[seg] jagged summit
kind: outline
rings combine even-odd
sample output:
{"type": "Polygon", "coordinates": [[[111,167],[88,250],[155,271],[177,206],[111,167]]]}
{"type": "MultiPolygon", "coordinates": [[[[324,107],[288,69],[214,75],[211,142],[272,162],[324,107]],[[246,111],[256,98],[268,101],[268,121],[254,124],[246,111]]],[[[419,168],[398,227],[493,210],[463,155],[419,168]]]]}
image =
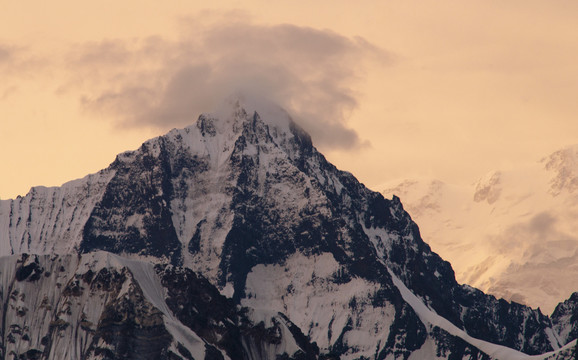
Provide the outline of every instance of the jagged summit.
{"type": "MultiPolygon", "coordinates": [[[[184,130],[190,132],[196,127],[200,132],[203,137],[224,137],[225,141],[235,141],[238,136],[245,132],[250,131],[255,132],[264,131],[273,139],[277,142],[285,141],[294,135],[294,129],[298,128],[288,112],[277,104],[263,97],[251,96],[244,94],[234,94],[224,99],[212,112],[201,114],[195,124],[188,126],[184,130]]],[[[299,132],[303,135],[310,136],[301,130],[299,132]]]]}
{"type": "Polygon", "coordinates": [[[280,130],[284,130],[289,131],[289,126],[293,121],[288,112],[276,103],[264,97],[242,93],[237,93],[223,99],[211,113],[205,114],[206,117],[218,119],[220,123],[235,123],[235,120],[242,119],[248,114],[251,118],[256,112],[267,125],[276,127],[280,130]]]}
{"type": "MultiPolygon", "coordinates": [[[[196,213],[190,213],[192,205],[183,204],[177,209],[173,209],[170,203],[186,202],[188,198],[175,197],[175,191],[182,191],[184,196],[190,190],[197,188],[191,197],[200,192],[216,195],[208,203],[217,206],[216,201],[228,197],[236,186],[234,168],[250,161],[261,169],[254,175],[263,181],[267,174],[266,168],[271,161],[289,161],[298,165],[302,155],[313,151],[310,137],[294,123],[286,112],[279,107],[265,100],[248,100],[244,97],[228,98],[214,113],[201,115],[196,123],[183,129],[174,129],[167,134],[147,141],[137,150],[120,153],[110,167],[98,173],[65,184],[61,187],[47,188],[41,187],[33,188],[27,196],[13,200],[0,200],[0,232],[3,240],[0,246],[0,254],[6,255],[25,252],[41,254],[54,252],[67,253],[82,248],[81,243],[92,227],[91,212],[98,212],[105,203],[128,205],[127,198],[119,199],[118,186],[138,185],[129,191],[131,197],[140,197],[145,189],[150,192],[147,196],[151,202],[154,198],[174,197],[173,199],[165,198],[161,207],[167,211],[163,216],[172,217],[177,225],[177,234],[164,234],[169,238],[178,237],[183,244],[189,243],[193,233],[190,222],[197,223],[202,216],[196,213]],[[54,206],[45,207],[46,202],[54,201],[54,206]],[[180,178],[178,183],[171,177],[180,178]]],[[[149,211],[144,204],[135,203],[136,211],[123,225],[124,233],[139,229],[136,234],[145,234],[142,221],[149,211]]],[[[150,251],[141,243],[145,248],[138,251],[150,251]]]]}

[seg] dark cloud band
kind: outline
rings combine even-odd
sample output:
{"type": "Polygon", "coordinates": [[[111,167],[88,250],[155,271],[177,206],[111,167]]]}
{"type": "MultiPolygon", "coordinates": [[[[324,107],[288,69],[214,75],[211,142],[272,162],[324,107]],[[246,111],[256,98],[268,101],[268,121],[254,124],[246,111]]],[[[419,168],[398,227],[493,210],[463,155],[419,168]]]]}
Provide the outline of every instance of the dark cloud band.
{"type": "Polygon", "coordinates": [[[356,132],[346,126],[346,118],[357,106],[356,94],[352,89],[362,76],[364,63],[376,60],[387,64],[392,59],[389,54],[376,48],[361,38],[348,38],[330,31],[287,25],[264,26],[241,21],[230,22],[223,21],[204,26],[190,20],[178,42],[155,38],[131,40],[115,40],[79,45],[69,58],[74,77],[81,78],[86,86],[82,104],[85,109],[114,116],[117,122],[124,126],[143,126],[164,128],[179,127],[191,124],[199,113],[211,111],[216,104],[232,93],[249,93],[253,96],[263,95],[285,107],[312,135],[317,145],[326,148],[354,148],[364,145],[356,132]]]}

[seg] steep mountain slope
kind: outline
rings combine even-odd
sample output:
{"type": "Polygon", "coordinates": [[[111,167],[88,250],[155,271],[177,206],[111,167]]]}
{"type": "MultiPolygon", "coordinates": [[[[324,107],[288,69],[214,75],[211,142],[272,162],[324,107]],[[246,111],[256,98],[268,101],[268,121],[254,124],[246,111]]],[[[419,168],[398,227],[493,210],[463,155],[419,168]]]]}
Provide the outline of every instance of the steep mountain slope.
{"type": "Polygon", "coordinates": [[[128,260],[108,253],[96,252],[79,257],[74,255],[52,256],[23,255],[0,258],[1,279],[0,298],[3,305],[0,355],[1,359],[176,359],[253,359],[274,358],[278,355],[305,359],[317,357],[318,349],[309,343],[306,339],[288,319],[276,314],[266,319],[267,323],[255,324],[248,317],[248,309],[238,309],[205,280],[189,270],[167,266],[156,266],[136,260],[128,260]]]}
{"type": "Polygon", "coordinates": [[[562,341],[567,341],[578,338],[578,292],[574,292],[571,297],[558,305],[552,315],[552,321],[555,329],[562,341]]]}
{"type": "Polygon", "coordinates": [[[435,180],[415,180],[395,181],[375,187],[386,196],[399,195],[410,214],[420,225],[420,229],[431,246],[447,260],[451,261],[460,282],[467,283],[499,297],[538,307],[549,313],[553,310],[557,303],[575,291],[575,280],[578,275],[578,226],[575,220],[578,215],[578,196],[575,189],[578,179],[578,147],[574,146],[557,151],[538,162],[530,164],[519,164],[517,168],[506,171],[492,171],[473,184],[465,186],[448,184],[435,180]]]}
{"type": "Polygon", "coordinates": [[[104,191],[108,183],[114,175],[114,171],[108,169],[78,180],[69,182],[60,187],[33,187],[25,197],[19,197],[13,200],[0,200],[0,256],[16,253],[31,253],[40,254],[76,252],[82,237],[83,229],[96,204],[101,200],[104,191]]]}
{"type": "MultiPolygon", "coordinates": [[[[274,328],[283,338],[276,349],[254,340],[241,344],[256,358],[272,358],[283,353],[313,355],[317,346],[321,357],[352,359],[428,358],[523,359],[528,354],[541,354],[563,345],[553,331],[550,319],[537,310],[494,298],[455,281],[453,269],[422,241],[418,229],[396,196],[389,200],[359,183],[351,174],[337,170],[313,147],[310,137],[294,124],[286,113],[272,104],[234,101],[213,115],[202,115],[194,125],[145,142],[140,149],[119,155],[109,168],[96,175],[64,185],[70,187],[95,183],[101,184],[84,197],[78,193],[51,210],[51,196],[41,197],[34,188],[26,197],[0,202],[1,248],[6,255],[20,252],[82,254],[82,258],[104,251],[121,255],[117,260],[130,270],[152,307],[161,313],[169,335],[192,331],[205,341],[212,338],[190,313],[197,306],[186,301],[195,292],[186,279],[174,279],[153,276],[142,261],[179,267],[187,280],[200,274],[234,303],[246,307],[246,320],[257,327],[274,328]]],[[[64,192],[57,188],[43,191],[53,197],[64,192]]],[[[222,354],[227,348],[211,342],[222,354]]]]}

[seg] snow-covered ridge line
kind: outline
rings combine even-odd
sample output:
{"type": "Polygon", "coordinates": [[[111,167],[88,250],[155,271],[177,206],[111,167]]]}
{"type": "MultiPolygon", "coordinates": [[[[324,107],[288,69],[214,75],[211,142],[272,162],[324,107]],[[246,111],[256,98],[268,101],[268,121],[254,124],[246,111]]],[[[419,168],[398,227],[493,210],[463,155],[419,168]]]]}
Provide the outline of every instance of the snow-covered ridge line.
{"type": "Polygon", "coordinates": [[[74,253],[81,241],[83,228],[96,204],[101,200],[107,185],[115,175],[115,171],[109,168],[79,179],[70,181],[59,187],[33,187],[26,196],[8,200],[0,200],[0,255],[8,255],[22,253],[47,254],[55,253],[59,254],[74,253]]]}
{"type": "Polygon", "coordinates": [[[576,344],[576,340],[557,350],[544,354],[531,356],[516,350],[475,338],[469,335],[463,330],[459,328],[446,319],[440,316],[428,307],[414,294],[405,285],[393,272],[389,267],[388,269],[394,284],[400,292],[403,298],[414,310],[422,322],[428,327],[436,326],[461,339],[476,347],[488,355],[498,360],[534,360],[545,359],[553,355],[569,348],[576,344]]]}

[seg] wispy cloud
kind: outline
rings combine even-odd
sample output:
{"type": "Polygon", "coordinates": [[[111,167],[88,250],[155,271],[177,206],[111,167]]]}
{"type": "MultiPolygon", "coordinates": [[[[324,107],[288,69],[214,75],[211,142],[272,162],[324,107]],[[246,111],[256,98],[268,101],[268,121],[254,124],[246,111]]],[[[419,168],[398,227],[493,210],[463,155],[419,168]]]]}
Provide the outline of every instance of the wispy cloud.
{"type": "Polygon", "coordinates": [[[16,93],[19,89],[22,81],[28,79],[33,78],[42,70],[46,67],[48,61],[37,55],[31,54],[28,48],[5,43],[0,43],[0,79],[3,79],[0,83],[0,101],[6,100],[16,93]]]}
{"type": "Polygon", "coordinates": [[[50,60],[33,51],[29,48],[25,46],[18,46],[6,43],[0,43],[0,70],[5,75],[12,75],[18,77],[25,75],[27,75],[45,68],[50,62],[50,60]]]}
{"type": "Polygon", "coordinates": [[[567,233],[559,228],[559,224],[562,223],[556,213],[548,211],[543,211],[533,216],[526,221],[514,224],[504,230],[503,232],[489,240],[488,244],[496,249],[496,253],[518,253],[520,258],[519,263],[532,263],[539,264],[552,261],[550,254],[549,249],[557,249],[565,251],[569,254],[572,254],[578,250],[578,239],[573,235],[567,233]]]}
{"type": "Polygon", "coordinates": [[[0,64],[6,63],[7,62],[11,59],[13,50],[12,49],[12,48],[6,45],[0,44],[0,64]]]}
{"type": "Polygon", "coordinates": [[[117,123],[123,126],[171,128],[187,125],[193,122],[200,112],[211,111],[216,104],[231,93],[246,92],[256,95],[264,95],[286,108],[312,135],[317,145],[327,148],[352,148],[361,146],[363,142],[354,130],[347,127],[346,120],[357,105],[358,94],[353,90],[356,82],[363,78],[364,65],[369,61],[378,61],[384,64],[392,63],[392,55],[361,38],[349,38],[331,31],[291,25],[259,25],[246,20],[225,16],[207,25],[195,17],[183,20],[183,30],[180,38],[175,41],[154,37],[143,39],[114,39],[77,45],[68,57],[74,87],[80,85],[83,92],[81,103],[84,109],[114,118],[117,123]]]}

